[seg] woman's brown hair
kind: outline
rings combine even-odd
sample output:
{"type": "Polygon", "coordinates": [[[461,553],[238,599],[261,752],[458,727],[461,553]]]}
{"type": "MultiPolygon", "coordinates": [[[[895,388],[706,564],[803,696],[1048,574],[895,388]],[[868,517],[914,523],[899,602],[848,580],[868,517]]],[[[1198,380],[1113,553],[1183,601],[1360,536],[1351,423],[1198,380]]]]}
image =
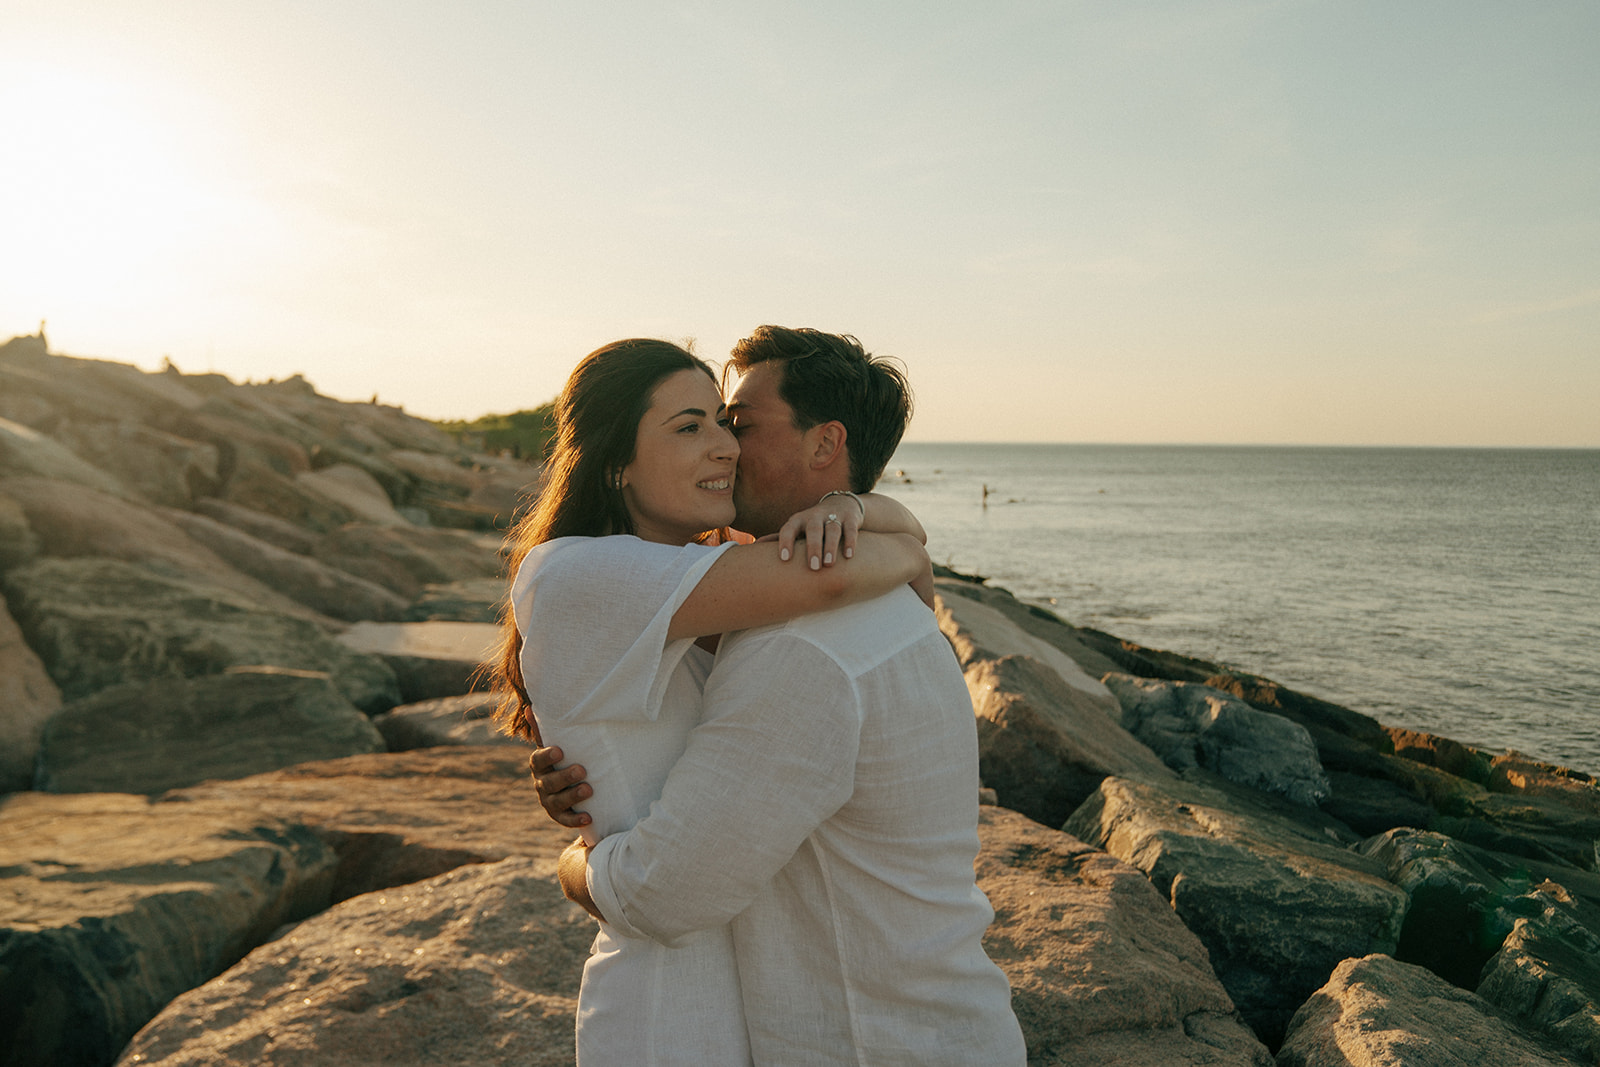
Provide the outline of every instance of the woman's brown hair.
{"type": "MultiPolygon", "coordinates": [[[[716,381],[710,366],[685,349],[664,340],[625,339],[604,346],[587,355],[572,372],[555,404],[555,436],[541,476],[537,500],[510,529],[504,547],[511,579],[528,553],[539,544],[564,536],[598,536],[634,533],[634,527],[616,483],[617,476],[634,458],[637,429],[661,380],[684,369],[698,369],[716,381]]],[[[487,672],[492,689],[503,694],[494,719],[502,731],[542,743],[521,670],[522,638],[508,597],[501,613],[501,644],[487,672]]]]}

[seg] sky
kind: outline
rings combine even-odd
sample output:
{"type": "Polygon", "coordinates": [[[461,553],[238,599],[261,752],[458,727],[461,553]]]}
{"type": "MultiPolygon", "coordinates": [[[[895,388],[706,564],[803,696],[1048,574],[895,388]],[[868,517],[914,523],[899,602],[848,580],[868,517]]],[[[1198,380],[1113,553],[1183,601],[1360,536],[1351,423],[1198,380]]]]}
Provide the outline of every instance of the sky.
{"type": "Polygon", "coordinates": [[[621,336],[688,338],[712,361],[761,322],[849,333],[908,368],[918,404],[907,440],[1600,447],[1600,4],[1585,0],[1513,4],[1467,0],[1104,2],[545,2],[541,0],[7,0],[0,14],[0,339],[46,326],[52,351],[257,381],[301,373],[326,395],[390,403],[429,418],[468,418],[547,402],[583,354],[621,336]]]}

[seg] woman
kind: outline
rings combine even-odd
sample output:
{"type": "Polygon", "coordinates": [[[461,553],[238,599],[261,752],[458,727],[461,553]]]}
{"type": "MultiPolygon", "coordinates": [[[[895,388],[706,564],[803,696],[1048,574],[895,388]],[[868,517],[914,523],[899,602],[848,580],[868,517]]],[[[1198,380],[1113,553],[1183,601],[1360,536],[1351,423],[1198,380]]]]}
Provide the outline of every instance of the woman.
{"type": "MultiPolygon", "coordinates": [[[[502,727],[581,757],[596,788],[584,834],[590,842],[631,825],[647,812],[697,722],[712,655],[695,640],[880,595],[923,574],[928,562],[914,518],[884,497],[828,502],[789,521],[779,542],[735,546],[716,533],[731,524],[738,445],[728,428],[715,380],[706,364],[669,342],[628,339],[594,351],[577,366],[557,402],[557,438],[538,503],[510,534],[513,581],[497,678],[512,694],[500,710],[502,727]],[[825,524],[829,554],[836,535],[849,563],[823,568],[818,542],[825,524]],[[785,561],[797,532],[804,526],[811,567],[785,561]],[[854,534],[860,522],[903,532],[854,534]]],[[[702,931],[670,947],[615,936],[603,924],[584,972],[578,1015],[579,1064],[739,1064],[750,1060],[731,942],[726,928],[702,931]]]]}

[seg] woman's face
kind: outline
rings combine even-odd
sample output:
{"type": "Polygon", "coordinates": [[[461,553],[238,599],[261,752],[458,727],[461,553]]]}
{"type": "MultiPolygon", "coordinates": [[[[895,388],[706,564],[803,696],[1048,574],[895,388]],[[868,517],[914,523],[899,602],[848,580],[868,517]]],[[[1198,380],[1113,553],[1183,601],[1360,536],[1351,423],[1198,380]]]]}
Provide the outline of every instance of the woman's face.
{"type": "Polygon", "coordinates": [[[706,531],[731,524],[734,516],[732,493],[740,448],[728,427],[722,399],[714,381],[700,369],[685,368],[660,381],[637,428],[634,458],[622,471],[622,496],[640,539],[671,544],[687,544],[706,531]]]}

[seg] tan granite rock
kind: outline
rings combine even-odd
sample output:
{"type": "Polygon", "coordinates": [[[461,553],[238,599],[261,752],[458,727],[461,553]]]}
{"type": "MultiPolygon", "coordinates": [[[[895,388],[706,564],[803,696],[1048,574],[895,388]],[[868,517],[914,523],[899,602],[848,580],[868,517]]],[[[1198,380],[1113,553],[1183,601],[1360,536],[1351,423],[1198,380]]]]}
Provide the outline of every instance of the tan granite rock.
{"type": "Polygon", "coordinates": [[[386,751],[387,745],[373,723],[340,693],[326,673],[257,667],[194,678],[140,682],[110,687],[66,705],[50,719],[43,733],[34,788],[52,792],[113,792],[155,794],[212,779],[239,778],[304,762],[386,751]]]}
{"type": "Polygon", "coordinates": [[[39,658],[25,642],[21,632],[7,610],[5,598],[0,595],[0,793],[31,788],[45,722],[61,707],[61,695],[39,658]]]}
{"type": "Polygon", "coordinates": [[[1013,1005],[1023,1029],[1032,1065],[1104,1064],[1223,1065],[1266,1067],[1271,1055],[1243,1023],[1210,966],[1205,949],[1141,872],[1062,832],[1052,830],[1006,809],[985,807],[980,814],[981,849],[976,866],[979,884],[996,910],[984,947],[1011,980],[1013,1005]]]}
{"type": "Polygon", "coordinates": [[[1108,778],[1063,829],[1141,869],[1168,899],[1180,920],[1205,944],[1218,977],[1253,1030],[1270,1046],[1279,1042],[1291,1015],[1344,958],[1395,950],[1407,904],[1407,895],[1388,881],[1383,864],[1350,851],[1350,833],[1331,820],[1284,801],[1214,779],[1157,783],[1108,778]]]}
{"type": "Polygon", "coordinates": [[[245,806],[222,803],[160,803],[122,794],[55,795],[28,792],[0,799],[0,1004],[0,1033],[5,1035],[5,1062],[13,1067],[109,1063],[129,1038],[169,1000],[227,968],[280,924],[305,917],[327,906],[336,868],[335,852],[306,828],[245,806]]]}
{"type": "Polygon", "coordinates": [[[118,1064],[160,1067],[206,1063],[335,1067],[381,1063],[449,1063],[513,1067],[561,1067],[574,1063],[574,1029],[579,976],[595,931],[594,921],[560,895],[550,862],[515,857],[492,864],[466,866],[437,877],[349,899],[258,948],[227,973],[173,1001],[130,1042],[118,1064]]]}
{"type": "Polygon", "coordinates": [[[1278,1067],[1452,1067],[1456,1065],[1492,1065],[1496,1067],[1571,1067],[1576,1063],[1500,1018],[1484,999],[1449,984],[1424,969],[1375,954],[1340,962],[1325,985],[1295,1014],[1277,1061],[1278,1067]]]}
{"type": "Polygon", "coordinates": [[[1171,779],[1175,777],[1160,759],[1108,716],[1099,699],[1063,682],[1058,673],[1029,656],[1006,656],[996,660],[976,659],[964,673],[978,723],[981,781],[995,790],[1001,804],[1049,826],[1059,826],[1111,775],[1133,778],[1171,779]]]}
{"type": "Polygon", "coordinates": [[[301,604],[330,617],[349,621],[372,620],[387,621],[402,618],[409,606],[407,601],[388,589],[297,552],[282,548],[236,527],[199,514],[171,509],[163,511],[162,516],[236,569],[301,604]]]}

